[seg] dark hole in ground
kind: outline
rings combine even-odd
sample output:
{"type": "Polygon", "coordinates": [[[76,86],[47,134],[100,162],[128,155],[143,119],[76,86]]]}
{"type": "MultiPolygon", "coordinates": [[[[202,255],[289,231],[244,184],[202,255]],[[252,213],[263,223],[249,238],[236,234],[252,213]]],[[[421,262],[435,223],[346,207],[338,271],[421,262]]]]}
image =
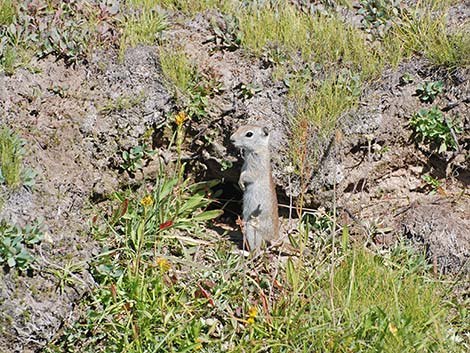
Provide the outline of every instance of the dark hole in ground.
{"type": "Polygon", "coordinates": [[[242,199],[243,195],[242,192],[236,183],[228,182],[221,182],[213,188],[214,201],[209,207],[209,209],[218,209],[222,208],[224,210],[224,214],[219,218],[219,222],[227,224],[231,226],[236,226],[236,221],[238,217],[242,218],[242,199]]]}

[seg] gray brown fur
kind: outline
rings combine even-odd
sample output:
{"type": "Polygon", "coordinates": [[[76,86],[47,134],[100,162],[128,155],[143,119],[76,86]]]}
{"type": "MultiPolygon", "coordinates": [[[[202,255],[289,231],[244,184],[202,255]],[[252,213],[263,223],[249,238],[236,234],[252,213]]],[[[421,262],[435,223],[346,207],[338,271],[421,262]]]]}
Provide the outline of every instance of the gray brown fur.
{"type": "Polygon", "coordinates": [[[231,136],[231,140],[234,145],[242,150],[244,161],[239,180],[240,187],[244,193],[243,198],[243,216],[245,227],[245,234],[250,250],[259,250],[263,245],[263,243],[271,243],[278,239],[279,235],[279,222],[277,197],[272,176],[269,146],[269,132],[267,128],[254,125],[246,125],[241,127],[231,136]]]}

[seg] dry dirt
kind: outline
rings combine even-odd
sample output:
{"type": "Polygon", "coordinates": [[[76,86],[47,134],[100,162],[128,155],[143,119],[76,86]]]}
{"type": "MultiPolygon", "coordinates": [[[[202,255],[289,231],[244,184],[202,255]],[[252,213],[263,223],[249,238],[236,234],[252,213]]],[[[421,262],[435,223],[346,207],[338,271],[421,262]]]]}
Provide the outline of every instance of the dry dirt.
{"type": "MultiPolygon", "coordinates": [[[[38,173],[34,190],[3,191],[5,202],[0,213],[0,218],[21,226],[42,217],[46,240],[33,251],[38,261],[31,273],[0,271],[0,352],[35,352],[56,335],[61,326],[73,319],[73,306],[94,284],[86,263],[99,250],[88,232],[94,212],[93,206],[105,201],[113,191],[137,184],[144,174],[151,178],[154,164],[151,160],[141,174],[131,175],[120,169],[122,151],[144,143],[151,144],[165,154],[163,127],[172,124],[167,120],[179,107],[166,88],[158,59],[157,47],[147,46],[128,50],[122,64],[113,53],[95,53],[88,64],[67,68],[63,62],[50,58],[32,63],[40,73],[19,69],[11,76],[0,75],[0,123],[10,126],[26,140],[28,151],[25,163],[38,173]],[[67,268],[73,273],[74,282],[63,284],[56,275],[67,268]],[[132,104],[122,109],[115,108],[120,97],[132,100],[132,104]],[[147,133],[152,127],[155,131],[152,139],[147,133]]],[[[434,71],[424,60],[412,60],[384,73],[379,81],[365,91],[358,109],[342,116],[330,149],[325,149],[323,163],[313,175],[308,193],[311,206],[330,206],[334,196],[343,213],[342,221],[351,225],[353,235],[384,246],[402,238],[409,238],[425,247],[432,262],[443,272],[470,271],[470,70],[434,71]],[[438,155],[423,145],[414,144],[408,124],[409,117],[424,105],[414,93],[420,82],[439,79],[445,81],[446,90],[434,104],[462,118],[465,130],[460,141],[462,153],[438,155]],[[422,178],[427,173],[444,182],[434,195],[422,178]],[[403,84],[400,79],[405,72],[414,77],[413,83],[403,84]]],[[[241,50],[231,51],[215,50],[214,44],[205,40],[211,34],[210,23],[221,15],[210,12],[182,22],[166,34],[167,40],[183,47],[202,72],[218,77],[225,89],[209,101],[210,113],[207,119],[189,126],[190,140],[186,153],[197,162],[194,170],[200,178],[223,177],[227,184],[236,182],[239,166],[222,172],[221,165],[233,150],[227,141],[233,128],[248,121],[269,125],[273,130],[274,175],[279,187],[279,198],[285,199],[291,184],[285,170],[288,160],[286,140],[289,135],[288,115],[293,112],[287,101],[287,86],[271,78],[272,68],[241,50]],[[262,89],[252,99],[240,96],[240,84],[258,84],[262,89]]]]}

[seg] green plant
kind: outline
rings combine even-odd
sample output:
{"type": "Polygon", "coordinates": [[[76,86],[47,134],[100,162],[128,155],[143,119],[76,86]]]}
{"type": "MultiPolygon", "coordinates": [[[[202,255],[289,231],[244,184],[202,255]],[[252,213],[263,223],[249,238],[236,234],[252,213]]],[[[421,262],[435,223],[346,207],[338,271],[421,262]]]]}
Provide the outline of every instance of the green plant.
{"type": "Polygon", "coordinates": [[[144,159],[154,156],[156,152],[152,150],[146,145],[140,145],[132,148],[128,151],[123,151],[122,154],[123,163],[119,166],[124,170],[131,172],[135,172],[143,167],[144,159]]]}
{"type": "MultiPolygon", "coordinates": [[[[202,228],[203,223],[220,216],[221,210],[207,210],[212,201],[209,197],[210,190],[217,182],[192,183],[183,178],[184,166],[179,159],[175,164],[174,172],[166,171],[162,167],[151,192],[142,197],[134,197],[129,194],[115,194],[116,207],[110,214],[103,216],[103,222],[95,223],[93,229],[95,236],[102,241],[103,251],[92,265],[92,272],[99,287],[89,296],[86,323],[68,329],[68,336],[61,349],[76,349],[75,345],[82,343],[85,334],[95,331],[94,337],[100,336],[106,350],[131,352],[191,349],[200,344],[201,323],[189,321],[180,316],[208,302],[203,298],[198,298],[191,287],[185,287],[173,273],[179,265],[175,260],[178,253],[187,259],[186,266],[197,268],[196,262],[191,259],[192,253],[211,239],[202,228]]],[[[184,131],[184,120],[177,120],[177,130],[173,139],[179,151],[184,131]]],[[[91,338],[84,349],[94,350],[99,342],[91,338]]]]}
{"type": "Polygon", "coordinates": [[[470,63],[470,57],[466,54],[470,48],[470,38],[468,34],[470,29],[467,24],[451,30],[447,23],[447,11],[452,1],[433,1],[419,2],[415,8],[409,11],[402,12],[399,23],[393,26],[388,36],[400,44],[394,46],[395,50],[401,51],[405,58],[417,53],[429,59],[433,65],[450,67],[451,69],[460,66],[467,67],[470,63]]]}
{"type": "Polygon", "coordinates": [[[0,66],[6,74],[10,75],[13,74],[16,66],[17,59],[17,55],[16,48],[10,45],[4,43],[7,41],[3,41],[3,43],[0,42],[0,66]]]}
{"type": "Polygon", "coordinates": [[[435,144],[439,146],[438,153],[446,152],[451,147],[455,149],[459,148],[455,139],[455,135],[459,134],[464,130],[453,121],[445,116],[443,112],[436,107],[430,109],[421,109],[410,118],[410,125],[413,130],[413,137],[418,138],[422,142],[433,145],[435,144]]]}
{"type": "Polygon", "coordinates": [[[258,93],[262,91],[262,87],[260,85],[253,83],[241,83],[239,86],[239,97],[243,99],[249,99],[253,97],[258,93]]]}
{"type": "Polygon", "coordinates": [[[15,267],[21,270],[27,270],[35,260],[27,249],[42,241],[43,235],[39,223],[27,226],[23,228],[7,224],[3,219],[0,223],[0,264],[5,264],[11,268],[15,267]]]}
{"type": "Polygon", "coordinates": [[[17,188],[21,186],[32,187],[34,184],[34,179],[36,174],[31,168],[24,168],[22,164],[25,151],[24,149],[25,141],[7,127],[0,127],[0,184],[4,183],[11,188],[17,188]]]}
{"type": "Polygon", "coordinates": [[[184,52],[180,49],[176,49],[169,47],[165,47],[160,50],[160,61],[164,75],[167,79],[170,87],[174,92],[175,97],[181,107],[187,114],[192,119],[198,120],[208,115],[209,98],[223,90],[223,86],[217,79],[206,74],[202,74],[195,65],[190,62],[184,52]]]}
{"type": "Polygon", "coordinates": [[[424,83],[419,84],[416,93],[419,97],[422,102],[427,103],[432,103],[435,99],[437,95],[443,91],[444,87],[444,85],[442,81],[438,81],[434,82],[425,81],[424,83]]]}
{"type": "Polygon", "coordinates": [[[168,26],[165,15],[155,5],[155,1],[143,0],[139,0],[135,1],[131,1],[132,5],[128,5],[130,14],[125,16],[125,20],[123,22],[123,34],[120,40],[120,54],[122,59],[125,50],[128,46],[133,47],[139,44],[144,44],[149,45],[155,43],[159,34],[165,30],[168,26]]]}
{"type": "Polygon", "coordinates": [[[263,49],[262,58],[264,62],[268,67],[271,66],[280,65],[284,64],[289,60],[288,56],[282,48],[276,45],[272,45],[270,46],[268,45],[267,47],[263,49]]]}
{"type": "Polygon", "coordinates": [[[116,29],[118,25],[116,1],[111,0],[99,5],[88,3],[84,5],[79,1],[37,0],[39,1],[27,0],[15,3],[11,10],[5,11],[10,1],[3,2],[0,8],[0,63],[5,71],[10,72],[20,65],[27,65],[29,55],[35,55],[41,57],[52,55],[64,59],[66,63],[71,64],[84,60],[94,48],[104,43],[116,43],[118,38],[116,29]]]}
{"type": "Polygon", "coordinates": [[[404,85],[409,84],[415,81],[413,75],[407,72],[400,77],[400,84],[404,85]]]}
{"type": "MultiPolygon", "coordinates": [[[[99,111],[105,114],[111,113],[113,112],[126,110],[138,105],[142,103],[145,99],[145,94],[143,91],[138,94],[133,96],[127,96],[125,95],[119,96],[115,99],[110,99],[101,107],[100,107],[99,111]]],[[[58,95],[67,93],[61,90],[57,92],[58,95]]]]}
{"type": "Polygon", "coordinates": [[[385,34],[392,25],[392,20],[400,14],[400,8],[401,0],[361,0],[361,7],[358,12],[363,17],[362,22],[365,30],[381,37],[385,35],[385,34]]]}
{"type": "Polygon", "coordinates": [[[434,194],[440,190],[442,190],[442,182],[428,174],[422,176],[423,181],[431,188],[431,190],[430,194],[434,194]]]}
{"type": "Polygon", "coordinates": [[[237,18],[230,15],[226,15],[223,19],[223,23],[219,23],[213,20],[211,24],[213,35],[208,38],[207,41],[213,41],[218,49],[233,51],[239,48],[242,41],[242,36],[239,27],[239,22],[237,18]]]}
{"type": "Polygon", "coordinates": [[[12,22],[13,24],[16,14],[16,9],[13,1],[11,0],[1,0],[0,3],[0,26],[9,26],[12,22]]]}

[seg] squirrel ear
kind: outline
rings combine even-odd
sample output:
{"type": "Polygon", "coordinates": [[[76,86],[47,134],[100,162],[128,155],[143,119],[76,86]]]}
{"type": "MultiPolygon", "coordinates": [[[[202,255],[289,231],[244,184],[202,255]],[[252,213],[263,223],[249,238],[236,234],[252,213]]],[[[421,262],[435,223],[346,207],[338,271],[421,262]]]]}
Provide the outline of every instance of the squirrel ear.
{"type": "Polygon", "coordinates": [[[262,129],[266,137],[267,136],[269,135],[269,129],[267,127],[263,127],[263,129],[262,129]]]}

